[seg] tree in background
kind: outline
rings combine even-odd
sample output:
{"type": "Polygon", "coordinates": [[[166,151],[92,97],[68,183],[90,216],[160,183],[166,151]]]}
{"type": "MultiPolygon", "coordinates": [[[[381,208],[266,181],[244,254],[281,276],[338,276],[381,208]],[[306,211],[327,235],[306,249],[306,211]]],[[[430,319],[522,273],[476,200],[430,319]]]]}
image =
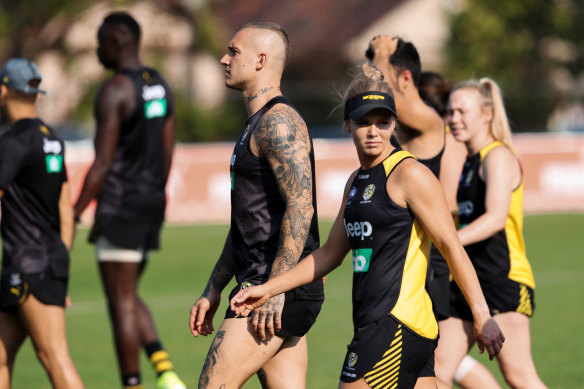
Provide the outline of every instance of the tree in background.
{"type": "Polygon", "coordinates": [[[516,0],[510,1],[488,0],[473,0],[467,2],[466,9],[453,16],[450,35],[446,47],[447,58],[446,73],[455,80],[486,76],[493,77],[500,85],[504,93],[509,114],[515,131],[542,131],[547,129],[548,118],[555,108],[567,101],[582,100],[584,96],[584,8],[580,0],[516,0]]]}
{"type": "Polygon", "coordinates": [[[10,57],[19,56],[30,57],[44,49],[58,47],[60,37],[74,15],[80,12],[90,4],[92,0],[62,0],[20,1],[0,0],[0,57],[4,60],[10,57]]]}
{"type": "MultiPolygon", "coordinates": [[[[94,129],[93,114],[93,101],[100,83],[111,75],[99,67],[90,79],[79,75],[80,68],[88,69],[85,62],[88,56],[97,63],[94,53],[97,45],[95,37],[97,32],[92,29],[84,39],[86,48],[71,47],[66,38],[72,27],[91,10],[108,8],[112,10],[122,8],[132,10],[138,4],[150,4],[169,16],[166,20],[180,20],[190,25],[193,36],[192,44],[180,53],[168,47],[165,42],[155,42],[149,45],[143,42],[141,52],[144,62],[164,70],[163,63],[176,62],[176,56],[185,64],[170,82],[175,90],[177,114],[177,138],[179,142],[217,141],[235,138],[241,130],[240,126],[246,118],[245,110],[240,109],[239,97],[229,95],[226,100],[211,107],[205,104],[205,98],[193,82],[197,71],[190,61],[197,56],[214,57],[220,69],[219,59],[222,54],[229,32],[223,32],[211,12],[206,1],[198,2],[175,0],[53,0],[34,1],[30,0],[0,0],[0,64],[11,57],[20,56],[38,60],[50,52],[54,59],[58,57],[57,65],[64,68],[60,71],[43,73],[45,86],[52,78],[68,76],[59,81],[60,85],[69,86],[74,82],[79,93],[72,97],[62,97],[62,90],[49,90],[53,102],[66,102],[72,106],[68,114],[52,124],[59,133],[67,139],[92,138],[94,129]],[[170,60],[168,55],[175,55],[170,60]]],[[[170,22],[165,25],[142,25],[143,29],[178,27],[170,22]]]]}

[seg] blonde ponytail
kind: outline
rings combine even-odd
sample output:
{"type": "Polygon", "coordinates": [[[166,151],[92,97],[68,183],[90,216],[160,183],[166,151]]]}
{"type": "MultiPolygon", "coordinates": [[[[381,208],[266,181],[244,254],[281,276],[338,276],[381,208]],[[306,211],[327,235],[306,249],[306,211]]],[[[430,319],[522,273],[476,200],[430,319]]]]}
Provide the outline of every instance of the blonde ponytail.
{"type": "Polygon", "coordinates": [[[491,78],[480,78],[479,83],[489,92],[487,92],[490,97],[493,116],[490,126],[491,133],[495,139],[501,142],[511,149],[516,155],[516,152],[513,144],[511,130],[500,89],[496,83],[491,78]]]}

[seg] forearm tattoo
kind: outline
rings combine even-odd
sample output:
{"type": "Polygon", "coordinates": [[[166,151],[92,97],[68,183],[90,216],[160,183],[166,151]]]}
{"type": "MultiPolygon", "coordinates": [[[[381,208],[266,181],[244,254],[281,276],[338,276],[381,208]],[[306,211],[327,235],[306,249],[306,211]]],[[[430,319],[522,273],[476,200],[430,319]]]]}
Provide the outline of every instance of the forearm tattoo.
{"type": "Polygon", "coordinates": [[[256,141],[263,155],[270,165],[278,185],[280,193],[286,204],[286,209],[284,214],[280,233],[279,248],[270,275],[274,276],[290,269],[296,264],[305,245],[314,212],[312,200],[312,172],[309,154],[311,148],[306,125],[298,113],[288,106],[273,108],[264,116],[255,134],[256,141]]]}
{"type": "MultiPolygon", "coordinates": [[[[218,359],[222,358],[222,354],[219,349],[224,339],[225,331],[218,331],[210,347],[205,361],[202,370],[199,380],[199,388],[202,389],[208,388],[209,381],[213,374],[214,367],[217,363],[218,359]]],[[[220,388],[225,386],[221,385],[220,388]]]]}
{"type": "Polygon", "coordinates": [[[231,239],[231,232],[229,232],[226,239],[223,250],[212,272],[209,280],[203,293],[206,297],[212,288],[217,291],[220,292],[226,287],[233,277],[235,272],[234,268],[233,251],[233,247],[231,239]]]}

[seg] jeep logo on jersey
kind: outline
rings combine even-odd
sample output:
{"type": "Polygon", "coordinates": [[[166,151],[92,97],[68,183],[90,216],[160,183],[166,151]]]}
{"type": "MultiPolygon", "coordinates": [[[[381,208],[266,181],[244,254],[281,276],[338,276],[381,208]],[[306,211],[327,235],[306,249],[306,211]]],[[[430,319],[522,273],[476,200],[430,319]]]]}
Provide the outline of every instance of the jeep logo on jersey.
{"type": "Polygon", "coordinates": [[[470,201],[466,201],[458,203],[458,214],[460,215],[467,216],[471,215],[474,211],[474,204],[470,201]]]}
{"type": "Polygon", "coordinates": [[[62,149],[62,147],[59,141],[53,141],[46,139],[48,138],[43,138],[43,151],[47,154],[57,154],[61,153],[62,149]]]}
{"type": "Polygon", "coordinates": [[[361,248],[352,250],[352,255],[353,269],[355,273],[367,272],[369,269],[370,262],[372,254],[372,249],[365,249],[361,248]]]}
{"type": "Polygon", "coordinates": [[[142,96],[145,101],[148,101],[158,99],[164,99],[166,95],[166,91],[162,85],[156,85],[150,86],[147,85],[143,86],[142,96]]]}
{"type": "Polygon", "coordinates": [[[370,199],[373,195],[375,191],[375,185],[373,184],[369,184],[365,189],[363,195],[363,199],[366,201],[370,199]]]}
{"type": "Polygon", "coordinates": [[[365,221],[360,221],[362,222],[357,221],[353,223],[347,223],[344,219],[344,223],[347,233],[348,237],[361,237],[361,241],[365,239],[363,238],[371,236],[373,230],[372,226],[369,222],[365,221]]]}
{"type": "Polygon", "coordinates": [[[146,119],[151,119],[153,118],[166,116],[167,110],[166,92],[164,87],[161,85],[143,85],[142,96],[145,102],[145,115],[146,119]]]}

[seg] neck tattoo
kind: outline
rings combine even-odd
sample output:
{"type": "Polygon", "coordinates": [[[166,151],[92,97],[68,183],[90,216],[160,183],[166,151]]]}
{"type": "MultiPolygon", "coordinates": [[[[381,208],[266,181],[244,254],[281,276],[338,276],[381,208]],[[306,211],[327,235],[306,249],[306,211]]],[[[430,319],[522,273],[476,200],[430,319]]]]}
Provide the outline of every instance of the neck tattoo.
{"type": "MultiPolygon", "coordinates": [[[[261,89],[255,94],[246,98],[246,103],[249,103],[255,99],[259,96],[264,94],[274,89],[273,85],[269,87],[266,87],[261,89]]],[[[278,90],[279,90],[279,88],[275,88],[278,90]]]]}

